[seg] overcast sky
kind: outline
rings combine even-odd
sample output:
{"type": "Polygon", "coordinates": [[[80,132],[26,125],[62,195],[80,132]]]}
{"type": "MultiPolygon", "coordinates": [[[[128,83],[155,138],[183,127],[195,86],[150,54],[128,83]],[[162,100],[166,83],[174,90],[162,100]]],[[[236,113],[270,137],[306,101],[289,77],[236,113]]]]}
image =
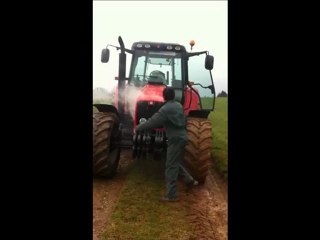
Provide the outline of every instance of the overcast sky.
{"type": "MultiPolygon", "coordinates": [[[[108,63],[101,63],[101,51],[108,44],[119,46],[118,41],[118,36],[122,37],[126,48],[131,48],[133,42],[142,41],[147,41],[177,43],[185,46],[188,52],[190,49],[189,41],[194,39],[195,45],[192,51],[209,51],[209,54],[214,56],[215,60],[212,72],[213,78],[217,93],[228,90],[228,57],[228,38],[227,17],[228,1],[93,1],[93,88],[100,87],[110,90],[118,83],[113,78],[118,75],[118,58],[119,52],[110,47],[110,58],[108,63]]],[[[127,65],[129,66],[130,59],[127,55],[127,65]]],[[[126,77],[129,73],[129,68],[127,68],[126,77]]]]}

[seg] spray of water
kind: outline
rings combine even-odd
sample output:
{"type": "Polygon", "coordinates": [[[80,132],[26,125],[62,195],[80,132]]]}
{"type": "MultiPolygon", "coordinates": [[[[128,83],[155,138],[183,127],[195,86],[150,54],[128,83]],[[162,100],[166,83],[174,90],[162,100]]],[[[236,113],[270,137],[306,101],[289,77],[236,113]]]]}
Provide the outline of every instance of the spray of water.
{"type": "Polygon", "coordinates": [[[137,98],[140,94],[141,90],[142,89],[137,87],[131,86],[128,89],[128,93],[127,97],[128,101],[128,109],[130,114],[133,119],[134,117],[134,113],[136,101],[137,98]]]}

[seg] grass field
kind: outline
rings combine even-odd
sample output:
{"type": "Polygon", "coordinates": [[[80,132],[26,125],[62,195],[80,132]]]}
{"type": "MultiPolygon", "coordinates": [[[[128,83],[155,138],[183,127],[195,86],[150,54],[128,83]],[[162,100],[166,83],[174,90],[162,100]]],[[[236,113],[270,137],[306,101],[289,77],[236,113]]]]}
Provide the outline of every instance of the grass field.
{"type": "Polygon", "coordinates": [[[214,111],[210,113],[209,118],[212,122],[213,142],[212,151],[214,164],[213,166],[217,168],[217,170],[221,173],[226,177],[228,176],[228,98],[216,98],[215,109],[214,111]]]}

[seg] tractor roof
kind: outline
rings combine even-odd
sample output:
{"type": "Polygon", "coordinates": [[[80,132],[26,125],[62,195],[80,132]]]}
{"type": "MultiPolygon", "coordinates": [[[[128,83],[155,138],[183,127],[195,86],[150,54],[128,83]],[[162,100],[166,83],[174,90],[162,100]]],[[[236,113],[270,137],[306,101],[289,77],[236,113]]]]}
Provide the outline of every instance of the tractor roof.
{"type": "Polygon", "coordinates": [[[134,42],[131,49],[134,50],[146,50],[161,51],[165,51],[182,52],[186,52],[186,50],[184,46],[179,44],[174,43],[170,43],[152,42],[144,41],[140,41],[138,42],[134,42]]]}

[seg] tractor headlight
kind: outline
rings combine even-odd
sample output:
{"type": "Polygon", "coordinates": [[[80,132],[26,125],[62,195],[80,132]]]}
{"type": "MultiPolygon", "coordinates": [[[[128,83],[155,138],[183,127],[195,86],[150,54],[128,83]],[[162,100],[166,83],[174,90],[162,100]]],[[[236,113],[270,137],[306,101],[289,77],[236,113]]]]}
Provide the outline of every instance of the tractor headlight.
{"type": "Polygon", "coordinates": [[[139,121],[140,124],[142,124],[146,122],[147,120],[145,118],[141,118],[139,121]]]}

